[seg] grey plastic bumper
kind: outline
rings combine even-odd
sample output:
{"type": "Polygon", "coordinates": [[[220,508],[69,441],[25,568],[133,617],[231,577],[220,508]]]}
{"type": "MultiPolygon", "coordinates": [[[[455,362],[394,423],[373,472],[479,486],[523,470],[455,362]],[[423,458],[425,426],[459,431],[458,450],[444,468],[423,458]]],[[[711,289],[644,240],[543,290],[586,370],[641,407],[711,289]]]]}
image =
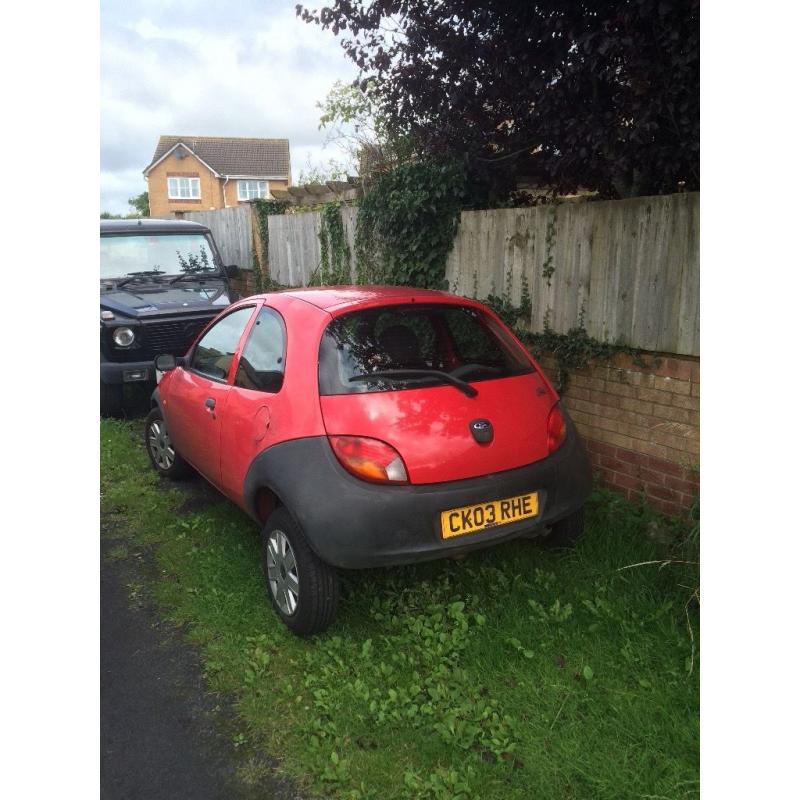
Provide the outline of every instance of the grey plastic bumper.
{"type": "Polygon", "coordinates": [[[388,486],[365,483],[346,472],[337,461],[326,437],[303,438],[271,447],[255,458],[245,481],[244,494],[249,513],[256,518],[255,495],[262,486],[274,491],[299,523],[315,553],[325,562],[341,568],[362,568],[429,560],[465,552],[536,532],[581,508],[591,491],[591,472],[587,456],[569,418],[567,440],[555,454],[538,462],[512,470],[459,481],[424,485],[388,486]],[[445,540],[440,533],[440,513],[450,509],[514,496],[533,491],[539,492],[539,513],[537,517],[445,540]]]}

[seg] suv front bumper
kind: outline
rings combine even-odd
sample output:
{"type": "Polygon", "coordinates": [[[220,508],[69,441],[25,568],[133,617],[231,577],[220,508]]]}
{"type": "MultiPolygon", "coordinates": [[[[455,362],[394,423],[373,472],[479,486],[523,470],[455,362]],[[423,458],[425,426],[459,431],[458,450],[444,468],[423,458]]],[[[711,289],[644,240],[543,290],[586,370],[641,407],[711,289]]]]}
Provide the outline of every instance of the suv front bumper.
{"type": "Polygon", "coordinates": [[[102,383],[111,384],[116,384],[136,382],[148,382],[156,385],[156,373],[153,360],[139,362],[127,362],[123,363],[103,361],[100,362],[100,379],[102,383]]]}

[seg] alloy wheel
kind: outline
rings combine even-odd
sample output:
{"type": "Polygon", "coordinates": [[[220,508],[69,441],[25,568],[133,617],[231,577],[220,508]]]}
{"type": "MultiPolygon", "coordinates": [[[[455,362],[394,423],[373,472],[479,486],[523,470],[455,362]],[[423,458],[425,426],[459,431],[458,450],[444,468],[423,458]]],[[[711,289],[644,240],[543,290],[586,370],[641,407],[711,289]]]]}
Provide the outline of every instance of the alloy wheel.
{"type": "Polygon", "coordinates": [[[275,530],[270,532],[267,543],[267,577],[271,593],[282,613],[288,616],[293,615],[297,608],[300,588],[296,559],[288,538],[282,530],[275,530]]]}
{"type": "Polygon", "coordinates": [[[148,445],[153,458],[158,467],[164,470],[168,470],[174,464],[175,458],[175,451],[163,420],[156,419],[151,422],[148,432],[148,445]]]}

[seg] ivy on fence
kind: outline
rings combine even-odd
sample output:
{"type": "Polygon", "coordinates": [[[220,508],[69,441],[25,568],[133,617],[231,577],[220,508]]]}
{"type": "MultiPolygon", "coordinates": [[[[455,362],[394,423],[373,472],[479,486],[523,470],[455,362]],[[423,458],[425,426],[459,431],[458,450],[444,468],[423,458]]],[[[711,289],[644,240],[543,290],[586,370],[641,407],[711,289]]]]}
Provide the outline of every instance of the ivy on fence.
{"type": "Polygon", "coordinates": [[[443,288],[445,264],[457,230],[466,189],[466,176],[463,164],[454,160],[426,159],[402,164],[379,178],[361,200],[357,220],[355,245],[357,279],[359,283],[386,283],[427,288],[443,288]]]}
{"type": "Polygon", "coordinates": [[[546,250],[544,263],[542,269],[542,275],[546,281],[549,288],[551,285],[551,279],[555,271],[553,251],[556,238],[556,216],[557,212],[555,203],[550,208],[546,230],[545,243],[546,250]]]}
{"type": "Polygon", "coordinates": [[[253,253],[254,289],[256,293],[262,292],[272,284],[271,277],[263,271],[269,265],[269,236],[268,219],[271,214],[285,214],[287,207],[287,203],[279,201],[266,199],[255,199],[250,201],[251,210],[254,216],[260,245],[260,252],[254,246],[253,253]]]}
{"type": "Polygon", "coordinates": [[[320,227],[318,235],[320,244],[320,263],[316,272],[312,277],[311,282],[316,285],[329,285],[346,284],[351,282],[350,265],[351,252],[346,237],[343,224],[341,210],[344,204],[334,201],[323,205],[320,212],[320,227]]]}
{"type": "Polygon", "coordinates": [[[598,340],[590,335],[585,326],[585,309],[581,308],[577,325],[571,328],[564,334],[554,331],[549,322],[549,313],[545,317],[542,331],[532,332],[530,328],[532,309],[532,301],[527,280],[523,275],[520,305],[514,305],[511,295],[511,271],[506,274],[506,287],[501,295],[490,294],[482,301],[494,311],[516,334],[537,358],[549,353],[557,362],[556,390],[563,394],[567,387],[570,373],[584,368],[594,361],[609,361],[616,355],[622,353],[631,355],[637,363],[641,363],[641,350],[626,345],[598,340]]]}

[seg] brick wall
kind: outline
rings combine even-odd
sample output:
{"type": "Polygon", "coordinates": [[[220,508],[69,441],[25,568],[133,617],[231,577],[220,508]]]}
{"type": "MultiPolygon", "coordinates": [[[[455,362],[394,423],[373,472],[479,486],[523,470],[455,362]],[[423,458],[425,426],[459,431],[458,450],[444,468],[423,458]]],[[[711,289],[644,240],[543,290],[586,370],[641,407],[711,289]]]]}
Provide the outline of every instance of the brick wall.
{"type": "MultiPolygon", "coordinates": [[[[670,516],[685,513],[699,492],[699,440],[700,360],[686,357],[650,355],[643,357],[644,366],[637,365],[630,356],[620,355],[606,363],[597,363],[569,374],[566,390],[562,394],[565,405],[586,443],[593,469],[603,482],[633,501],[644,495],[650,504],[670,516]]],[[[538,361],[556,386],[558,378],[556,363],[552,357],[544,356],[538,361]]]]}

